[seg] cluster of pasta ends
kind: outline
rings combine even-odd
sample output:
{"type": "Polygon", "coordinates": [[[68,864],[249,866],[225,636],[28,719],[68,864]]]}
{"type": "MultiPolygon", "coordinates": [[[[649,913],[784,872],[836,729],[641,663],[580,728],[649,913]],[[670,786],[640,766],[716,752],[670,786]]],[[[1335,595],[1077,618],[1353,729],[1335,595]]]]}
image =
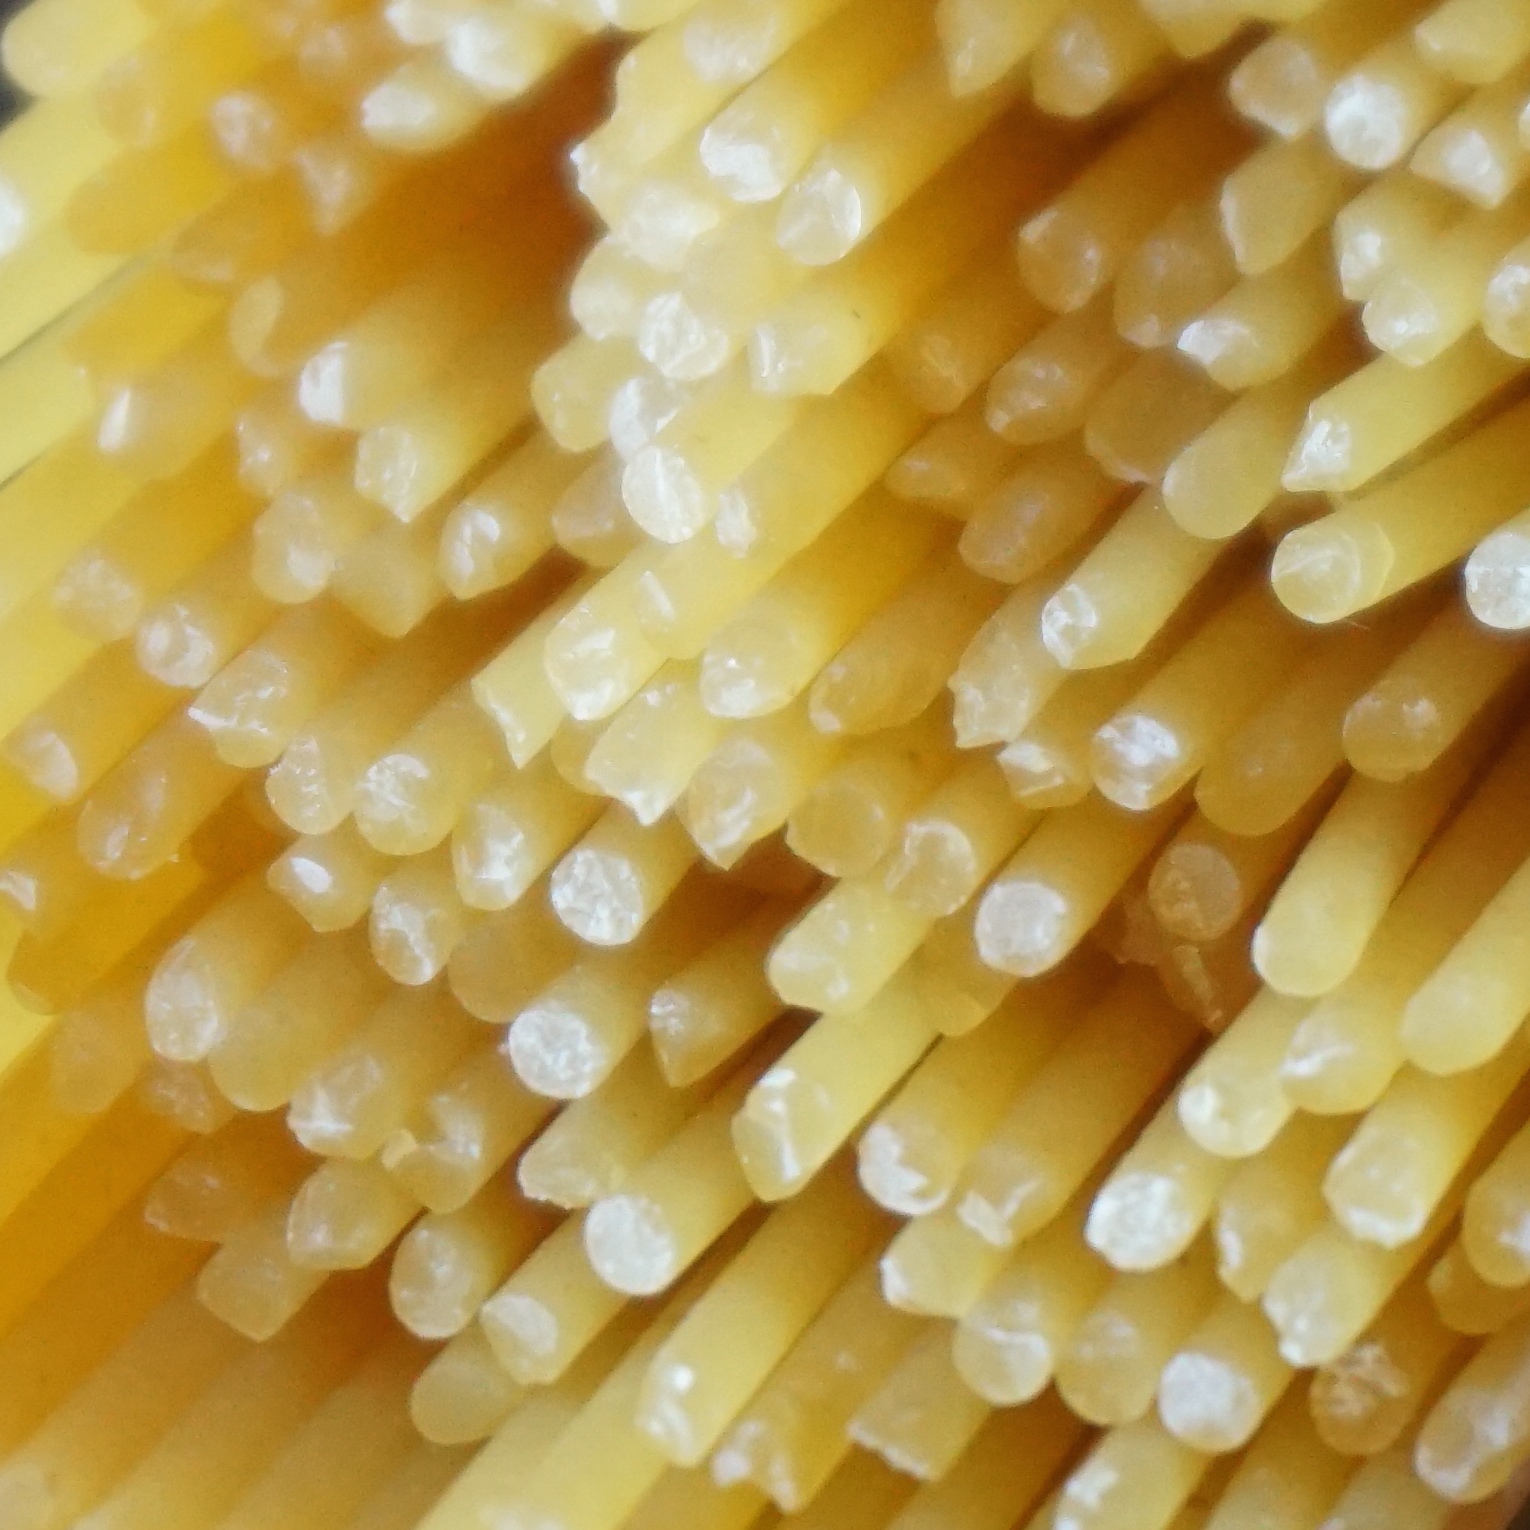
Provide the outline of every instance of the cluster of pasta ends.
{"type": "Polygon", "coordinates": [[[1530,1384],[1530,0],[29,0],[0,43],[23,103],[0,133],[0,1273],[0,1528],[52,1530],[1501,1530],[1527,1492],[1530,1384]]]}

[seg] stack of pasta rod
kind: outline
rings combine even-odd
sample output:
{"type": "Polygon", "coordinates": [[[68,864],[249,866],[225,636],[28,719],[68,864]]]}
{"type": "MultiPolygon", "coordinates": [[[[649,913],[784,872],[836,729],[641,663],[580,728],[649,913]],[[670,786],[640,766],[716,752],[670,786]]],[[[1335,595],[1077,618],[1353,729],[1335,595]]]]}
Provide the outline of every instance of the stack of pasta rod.
{"type": "Polygon", "coordinates": [[[102,0],[29,0],[0,43],[26,105],[0,133],[0,1073],[0,1528],[10,1530],[1175,1530],[1503,1530],[1530,1484],[1530,389],[1530,0],[102,0]]]}

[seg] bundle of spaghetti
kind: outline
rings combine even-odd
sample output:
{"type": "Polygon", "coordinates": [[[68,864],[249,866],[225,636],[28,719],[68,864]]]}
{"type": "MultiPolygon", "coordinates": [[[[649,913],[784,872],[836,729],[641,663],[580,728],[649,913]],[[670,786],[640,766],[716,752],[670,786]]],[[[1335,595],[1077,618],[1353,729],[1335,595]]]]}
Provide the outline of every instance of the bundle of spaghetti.
{"type": "Polygon", "coordinates": [[[1149,1530],[1502,1526],[1524,1496],[1530,1449],[1530,970],[1520,932],[1530,896],[1526,410],[1530,5],[1516,0],[332,0],[30,0],[0,48],[29,103],[0,134],[0,907],[8,981],[0,1043],[0,1523],[23,1530],[459,1527],[1149,1530]]]}

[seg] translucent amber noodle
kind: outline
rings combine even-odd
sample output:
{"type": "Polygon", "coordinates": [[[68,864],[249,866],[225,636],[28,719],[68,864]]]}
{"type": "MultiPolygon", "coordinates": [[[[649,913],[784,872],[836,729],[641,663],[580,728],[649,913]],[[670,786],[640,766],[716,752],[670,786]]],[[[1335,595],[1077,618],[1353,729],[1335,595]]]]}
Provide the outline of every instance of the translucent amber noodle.
{"type": "Polygon", "coordinates": [[[500,914],[472,922],[447,962],[447,983],[455,998],[473,1017],[495,1024],[507,1023],[550,980],[568,968],[577,949],[566,930],[547,907],[539,900],[527,900],[500,914]]]}
{"type": "Polygon", "coordinates": [[[233,188],[233,174],[215,153],[199,122],[146,147],[127,149],[75,190],[64,213],[65,226],[84,251],[102,254],[137,255],[159,243],[187,219],[208,209],[233,188]]]}
{"type": "Polygon", "coordinates": [[[513,582],[554,542],[553,514],[560,497],[576,477],[578,462],[554,450],[548,438],[537,432],[453,508],[442,531],[440,549],[441,575],[452,595],[464,600],[513,582]]]}
{"type": "Polygon", "coordinates": [[[1081,1434],[1075,1421],[1050,1399],[1044,1399],[1021,1413],[996,1413],[940,1479],[919,1488],[904,1511],[912,1518],[916,1514],[963,1514],[973,1519],[989,1514],[997,1517],[1028,1509],[1039,1495],[1049,1472],[1067,1459],[1081,1434]],[[1015,1438],[1022,1431],[1028,1445],[1024,1471],[1004,1470],[1015,1438]]]}
{"type": "Polygon", "coordinates": [[[625,1353],[608,1359],[608,1374],[591,1386],[567,1389],[574,1393],[529,1451],[525,1426],[506,1429],[457,1481],[425,1523],[450,1524],[453,1516],[481,1513],[483,1505],[513,1506],[527,1516],[549,1511],[538,1505],[554,1505],[558,1512],[579,1516],[573,1523],[622,1522],[663,1476],[664,1458],[646,1437],[630,1428],[631,1415],[644,1374],[653,1355],[696,1297],[695,1282],[673,1299],[625,1353]]]}
{"type": "Polygon", "coordinates": [[[400,995],[375,1010],[349,1044],[329,1058],[297,1087],[288,1111],[288,1122],[293,1133],[309,1150],[358,1160],[379,1149],[466,1050],[472,1033],[466,1019],[436,997],[400,995]],[[428,1023],[420,1028],[422,1012],[428,1023]]]}
{"type": "Polygon", "coordinates": [[[420,628],[407,645],[382,655],[365,667],[291,739],[267,779],[267,794],[279,814],[294,827],[308,833],[322,833],[338,826],[352,808],[365,771],[482,651],[468,636],[457,612],[450,610],[420,628]]]}
{"type": "Polygon", "coordinates": [[[1012,95],[1001,85],[955,101],[947,93],[938,61],[926,57],[895,80],[835,139],[827,143],[782,199],[776,226],[777,243],[793,258],[807,265],[828,265],[844,257],[905,201],[921,181],[961,150],[1004,110],[1012,95]]]}
{"type": "Polygon", "coordinates": [[[1177,814],[1174,802],[1130,818],[1121,818],[1112,805],[1088,799],[1043,822],[989,885],[977,910],[974,928],[979,949],[986,964],[1016,976],[1035,976],[1059,964],[1074,948],[1135,871],[1172,827],[1177,814]]]}
{"type": "Polygon", "coordinates": [[[468,933],[470,918],[456,891],[448,854],[438,851],[412,860],[383,878],[374,895],[366,935],[372,957],[389,977],[403,986],[419,986],[433,979],[446,967],[451,954],[468,933]]]}
{"type": "Polygon", "coordinates": [[[965,1037],[938,1042],[868,1125],[857,1146],[862,1183],[877,1202],[907,1217],[928,1214],[948,1202],[965,1163],[997,1125],[1022,1084],[1035,1072],[1061,1038],[1062,1019],[1069,1005],[1090,994],[1096,975],[1082,969],[1012,998],[1001,1022],[965,1037]]]}
{"type": "Polygon", "coordinates": [[[566,488],[553,508],[551,521],[554,538],[565,551],[596,569],[613,568],[635,549],[640,539],[639,530],[620,498],[618,464],[610,457],[602,453],[566,488]]]}
{"type": "MultiPolygon", "coordinates": [[[[721,548],[739,560],[732,579],[720,586],[725,601],[742,580],[744,591],[754,587],[747,577],[758,566],[761,581],[788,555],[822,532],[874,479],[916,432],[916,416],[889,379],[876,368],[869,368],[828,405],[802,414],[775,447],[737,481],[720,511],[717,532],[721,548]],[[835,435],[849,447],[835,473],[818,475],[808,493],[798,481],[802,462],[814,458],[821,441],[835,435]]],[[[712,550],[669,554],[648,579],[639,616],[645,628],[679,654],[701,620],[718,620],[717,595],[706,613],[686,609],[698,599],[690,590],[671,593],[664,588],[672,574],[695,576],[704,571],[719,581],[730,564],[712,550]],[[655,596],[664,593],[674,612],[659,606],[655,596]],[[707,568],[708,551],[714,568],[707,568]]]]}
{"type": "Polygon", "coordinates": [[[788,297],[756,326],[748,344],[755,387],[787,394],[831,392],[899,330],[936,285],[953,276],[1011,214],[1022,209],[1048,183],[1015,173],[1031,160],[1026,135],[1002,123],[965,150],[885,233],[788,297]],[[995,169],[1008,161],[1012,174],[995,181],[995,169]],[[916,239],[921,249],[917,265],[910,265],[911,245],[916,239]],[[852,285],[860,289],[855,304],[844,301],[852,285]],[[931,237],[930,224],[940,231],[931,237]]]}
{"type": "Polygon", "coordinates": [[[470,1323],[483,1299],[537,1242],[550,1224],[535,1209],[517,1201],[509,1183],[491,1183],[464,1207],[449,1214],[427,1214],[408,1229],[392,1256],[389,1280],[390,1305],[403,1326],[423,1338],[444,1339],[459,1333],[470,1323]]]}
{"type": "Polygon", "coordinates": [[[639,1051],[619,1067],[603,1088],[561,1113],[522,1157],[516,1179],[527,1196],[570,1209],[582,1208],[618,1188],[630,1171],[682,1124],[695,1099],[683,1093],[672,1093],[650,1057],[639,1051]]]}
{"type": "Polygon", "coordinates": [[[842,1428],[859,1405],[880,1382],[914,1333],[915,1321],[894,1312],[881,1301],[873,1263],[853,1272],[807,1327],[776,1371],[734,1423],[712,1456],[712,1470],[719,1481],[751,1480],[792,1513],[827,1497],[838,1470],[850,1470],[858,1458],[842,1428]],[[805,1432],[805,1402],[841,1424],[841,1431],[805,1432]]]}
{"type": "Polygon", "coordinates": [[[1096,464],[1069,442],[1027,453],[1020,467],[974,504],[959,545],[964,561],[976,572],[1009,583],[1023,582],[1088,533],[1096,518],[1108,507],[1118,491],[1096,464]]]}
{"type": "Polygon", "coordinates": [[[1174,1437],[1205,1451],[1222,1452],[1247,1442],[1280,1397],[1290,1378],[1290,1369],[1276,1353],[1273,1334],[1255,1311],[1226,1294],[1209,1311],[1162,1370],[1157,1403],[1161,1420],[1174,1437]]]}
{"type": "Polygon", "coordinates": [[[1484,331],[1495,344],[1508,353],[1517,356],[1523,354],[1525,347],[1525,245],[1521,243],[1516,245],[1502,258],[1492,276],[1483,295],[1481,322],[1484,331]]]}
{"type": "Polygon", "coordinates": [[[291,254],[311,222],[320,223],[324,211],[313,196],[307,195],[296,171],[290,169],[251,185],[237,187],[186,225],[175,238],[166,258],[174,273],[189,283],[234,290],[269,273],[291,254]]]}
{"type": "Polygon", "coordinates": [[[1247,278],[1182,330],[1176,347],[1201,365],[1220,387],[1239,391],[1277,382],[1305,359],[1319,345],[1340,307],[1332,288],[1325,254],[1318,245],[1307,245],[1285,263],[1259,276],[1247,278]]]}
{"type": "Polygon", "coordinates": [[[1469,336],[1426,369],[1408,369],[1382,357],[1348,378],[1313,403],[1281,479],[1287,488],[1339,490],[1358,488],[1429,437],[1469,411],[1512,376],[1509,363],[1492,348],[1469,336]]]}
{"type": "Polygon", "coordinates": [[[215,1088],[203,1065],[174,1063],[153,1056],[134,1082],[133,1095],[149,1113],[180,1124],[188,1130],[203,1134],[213,1130],[232,1117],[233,1109],[215,1088]]]}
{"type": "Polygon", "coordinates": [[[346,1380],[337,1386],[242,1497],[228,1520],[233,1525],[260,1525],[277,1504],[280,1512],[297,1515],[294,1523],[320,1524],[363,1503],[378,1475],[386,1471],[396,1454],[410,1447],[406,1400],[409,1382],[422,1357],[416,1347],[396,1339],[379,1346],[346,1380]],[[327,1469],[327,1461],[341,1441],[354,1443],[343,1470],[327,1469]]]}
{"type": "MultiPolygon", "coordinates": [[[[418,176],[400,178],[329,242],[301,247],[274,272],[244,290],[229,314],[230,339],[241,359],[272,376],[306,360],[309,355],[417,263],[430,247],[422,235],[403,242],[379,239],[380,233],[396,220],[403,205],[424,189],[418,176]]],[[[456,186],[444,196],[438,186],[433,216],[470,222],[473,215],[473,192],[482,190],[482,177],[491,173],[483,144],[475,140],[458,153],[456,186]]],[[[547,208],[546,189],[533,181],[529,187],[515,187],[520,196],[547,208]]],[[[505,215],[504,207],[489,205],[484,211],[495,220],[505,215]]],[[[534,160],[536,138],[528,137],[527,160],[534,160]]]]}
{"type": "MultiPolygon", "coordinates": [[[[1288,1062],[1288,1089],[1307,1106],[1353,1099],[1365,1104],[1395,1067],[1405,1045],[1441,1073],[1457,1072],[1448,1046],[1442,1050],[1426,1019],[1416,1028],[1397,1024],[1398,1014],[1409,1014],[1403,1000],[1447,943],[1475,914],[1484,888],[1501,879],[1503,865],[1519,858],[1512,840],[1513,819],[1504,826],[1511,843],[1497,863],[1491,851],[1484,851],[1484,832],[1499,832],[1497,819],[1482,820],[1465,813],[1436,853],[1426,858],[1409,890],[1388,913],[1388,925],[1351,979],[1318,1005],[1293,1044],[1288,1062]],[[1439,888],[1463,885],[1463,908],[1456,918],[1440,918],[1439,888]],[[1463,869],[1473,865],[1484,856],[1483,880],[1475,886],[1463,869]],[[1424,938],[1413,934],[1436,921],[1442,927],[1424,938]],[[1326,1066],[1316,1062],[1317,1053],[1332,1045],[1326,1066]],[[1422,912],[1434,903],[1435,913],[1422,912]]],[[[1455,1040],[1456,1053],[1472,1056],[1476,1039],[1465,1029],[1455,1040]]],[[[1491,1013],[1483,1015],[1483,1031],[1490,1034],[1491,1013]]],[[[1503,1044],[1496,1038],[1492,1052],[1503,1044]]]]}
{"type": "Polygon", "coordinates": [[[329,434],[321,431],[301,412],[289,388],[272,383],[260,391],[234,416],[232,436],[237,456],[237,474],[240,483],[250,494],[272,499],[323,462],[333,441],[329,434]]]}
{"type": "Polygon", "coordinates": [[[1289,864],[1289,857],[1312,827],[1311,811],[1295,816],[1275,832],[1260,836],[1236,836],[1220,830],[1201,814],[1188,819],[1155,862],[1147,885],[1151,908],[1167,932],[1192,940],[1216,939],[1230,930],[1269,893],[1289,864]]]}
{"type": "Polygon", "coordinates": [[[1325,1195],[1338,1220],[1357,1235],[1386,1246],[1395,1246],[1420,1230],[1470,1149],[1462,1139],[1485,1128],[1509,1097],[1515,1085],[1513,1053],[1496,1064],[1444,1085],[1406,1075],[1395,1081],[1331,1165],[1325,1180],[1325,1195]],[[1409,1173],[1387,1188],[1395,1197],[1371,1191],[1364,1181],[1371,1154],[1387,1151],[1386,1144],[1408,1128],[1404,1123],[1417,1114],[1430,1113],[1429,1105],[1418,1105],[1437,1091],[1438,1114],[1430,1122],[1430,1138],[1418,1140],[1418,1155],[1409,1173]]]}
{"type": "MultiPolygon", "coordinates": [[[[1511,473],[1506,481],[1497,457],[1511,424],[1490,425],[1419,469],[1352,501],[1342,509],[1288,535],[1279,547],[1271,578],[1283,601],[1312,621],[1333,621],[1361,610],[1427,576],[1467,549],[1463,545],[1506,517],[1522,494],[1511,473]],[[1447,464],[1477,472],[1472,495],[1461,503],[1461,518],[1454,528],[1427,527],[1418,519],[1416,495],[1429,492],[1430,470],[1445,472],[1447,464]]],[[[1513,421],[1512,413],[1499,419],[1513,421]]]]}
{"type": "Polygon", "coordinates": [[[784,1007],[760,973],[741,983],[732,974],[739,950],[760,959],[787,917],[781,904],[766,904],[656,989],[649,1002],[649,1029],[659,1064],[672,1085],[680,1087],[705,1075],[749,1043],[784,1007]]]}
{"type": "Polygon", "coordinates": [[[109,288],[105,300],[94,305],[81,322],[71,325],[65,348],[99,392],[110,386],[159,362],[198,332],[204,324],[220,315],[223,305],[215,294],[197,290],[163,267],[141,269],[109,288]]]}
{"type": "Polygon", "coordinates": [[[291,905],[313,929],[323,932],[349,928],[365,914],[384,873],[384,860],[365,843],[351,825],[345,824],[325,835],[301,836],[267,868],[268,886],[291,905]]]}
{"type": "Polygon", "coordinates": [[[17,542],[13,581],[8,590],[7,612],[11,611],[30,594],[45,590],[68,559],[64,549],[71,537],[86,538],[97,532],[129,497],[125,480],[91,452],[84,439],[77,437],[54,448],[8,484],[0,512],[5,517],[8,533],[17,542]],[[39,508],[54,493],[65,497],[70,510],[57,521],[50,520],[39,508]]]}
{"type": "Polygon", "coordinates": [[[52,221],[3,259],[6,278],[5,297],[0,303],[0,335],[8,350],[29,338],[94,289],[110,279],[125,263],[124,256],[83,251],[60,224],[52,221]]]}
{"type": "Polygon", "coordinates": [[[329,1162],[318,1167],[297,1186],[286,1209],[284,1239],[287,1255],[296,1267],[319,1271],[362,1268],[378,1257],[419,1213],[419,1203],[374,1162],[329,1162]]]}

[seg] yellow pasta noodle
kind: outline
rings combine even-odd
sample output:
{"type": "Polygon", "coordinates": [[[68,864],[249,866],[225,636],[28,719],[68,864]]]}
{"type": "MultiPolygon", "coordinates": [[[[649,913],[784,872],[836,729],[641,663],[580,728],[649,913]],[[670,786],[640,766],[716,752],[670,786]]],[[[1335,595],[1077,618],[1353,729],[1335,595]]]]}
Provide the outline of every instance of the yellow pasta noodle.
{"type": "Polygon", "coordinates": [[[0,1364],[0,1528],[12,1530],[1385,1530],[1506,1530],[1530,1479],[1524,1384],[1530,1316],[1530,814],[1525,791],[1530,539],[1523,358],[1530,353],[1530,4],[1497,0],[25,0],[0,35],[15,102],[0,117],[0,1364]]]}

